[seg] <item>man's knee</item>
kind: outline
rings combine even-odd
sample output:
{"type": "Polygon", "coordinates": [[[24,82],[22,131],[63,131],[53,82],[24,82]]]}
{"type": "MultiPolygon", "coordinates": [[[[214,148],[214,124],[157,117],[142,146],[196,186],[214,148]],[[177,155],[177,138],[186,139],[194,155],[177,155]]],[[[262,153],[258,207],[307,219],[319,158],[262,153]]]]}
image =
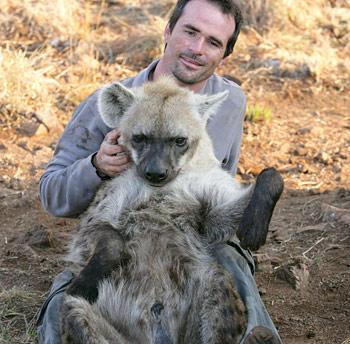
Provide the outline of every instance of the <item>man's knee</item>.
{"type": "Polygon", "coordinates": [[[254,274],[255,270],[254,260],[250,252],[246,250],[242,249],[238,243],[232,241],[228,243],[223,244],[219,244],[213,247],[213,254],[217,261],[221,265],[228,271],[232,273],[239,271],[243,273],[254,274]]]}
{"type": "Polygon", "coordinates": [[[74,276],[71,271],[65,270],[57,276],[53,282],[49,295],[42,306],[38,314],[37,321],[37,329],[39,344],[60,344],[60,310],[63,300],[64,292],[66,288],[70,283],[74,276]]]}

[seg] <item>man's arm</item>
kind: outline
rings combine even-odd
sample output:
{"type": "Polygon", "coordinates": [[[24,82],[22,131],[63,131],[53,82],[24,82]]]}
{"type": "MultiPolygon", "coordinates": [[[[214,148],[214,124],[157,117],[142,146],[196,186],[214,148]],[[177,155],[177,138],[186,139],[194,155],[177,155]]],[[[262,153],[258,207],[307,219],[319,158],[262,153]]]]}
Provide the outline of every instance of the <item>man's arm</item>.
{"type": "Polygon", "coordinates": [[[246,99],[243,95],[240,106],[237,110],[236,115],[236,119],[235,117],[233,132],[234,130],[234,135],[232,135],[232,142],[228,160],[224,167],[225,170],[229,171],[232,175],[236,175],[237,169],[241,148],[243,133],[244,120],[246,108],[246,99]]]}
{"type": "Polygon", "coordinates": [[[220,159],[224,158],[222,161],[222,168],[234,175],[236,175],[242,141],[244,121],[246,106],[246,98],[241,88],[232,82],[225,79],[221,79],[224,81],[218,82],[218,89],[215,91],[229,90],[229,95],[219,111],[218,115],[214,117],[210,127],[209,128],[209,134],[213,141],[216,155],[220,159]]]}
{"type": "Polygon", "coordinates": [[[77,216],[83,212],[88,206],[92,200],[101,184],[102,180],[96,173],[96,169],[91,162],[94,157],[94,165],[104,174],[112,177],[128,167],[128,157],[123,155],[118,157],[116,153],[123,153],[123,148],[115,143],[119,135],[116,131],[109,133],[110,129],[103,122],[98,113],[96,102],[97,97],[95,93],[82,103],[76,110],[71,120],[65,129],[58,143],[53,157],[40,180],[40,197],[44,209],[54,216],[73,217],[77,216]]]}

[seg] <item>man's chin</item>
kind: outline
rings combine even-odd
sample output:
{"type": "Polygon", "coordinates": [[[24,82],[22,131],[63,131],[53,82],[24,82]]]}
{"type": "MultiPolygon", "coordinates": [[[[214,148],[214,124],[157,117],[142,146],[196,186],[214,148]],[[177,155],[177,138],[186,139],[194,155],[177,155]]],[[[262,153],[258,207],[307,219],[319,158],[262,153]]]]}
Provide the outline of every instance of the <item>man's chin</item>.
{"type": "Polygon", "coordinates": [[[187,84],[190,85],[195,84],[203,80],[195,73],[181,72],[182,73],[175,72],[173,74],[176,79],[183,84],[187,84]]]}

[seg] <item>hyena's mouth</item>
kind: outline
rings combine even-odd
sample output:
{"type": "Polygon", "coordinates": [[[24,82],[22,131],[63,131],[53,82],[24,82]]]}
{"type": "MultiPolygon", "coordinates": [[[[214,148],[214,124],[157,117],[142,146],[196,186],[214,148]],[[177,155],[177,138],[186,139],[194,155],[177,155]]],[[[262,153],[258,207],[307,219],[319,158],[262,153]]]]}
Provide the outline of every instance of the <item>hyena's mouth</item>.
{"type": "Polygon", "coordinates": [[[180,171],[180,170],[181,169],[177,170],[168,171],[162,174],[156,175],[148,174],[144,171],[141,172],[143,173],[139,173],[140,177],[150,186],[158,188],[163,187],[170,183],[176,178],[180,171]]]}
{"type": "Polygon", "coordinates": [[[158,187],[156,188],[162,187],[168,184],[172,181],[173,181],[176,175],[172,176],[169,176],[163,180],[150,180],[144,177],[144,178],[148,185],[152,186],[153,187],[158,187]]]}
{"type": "Polygon", "coordinates": [[[149,185],[153,187],[160,188],[168,184],[168,182],[166,182],[161,184],[157,183],[159,184],[153,183],[148,182],[149,185]]]}

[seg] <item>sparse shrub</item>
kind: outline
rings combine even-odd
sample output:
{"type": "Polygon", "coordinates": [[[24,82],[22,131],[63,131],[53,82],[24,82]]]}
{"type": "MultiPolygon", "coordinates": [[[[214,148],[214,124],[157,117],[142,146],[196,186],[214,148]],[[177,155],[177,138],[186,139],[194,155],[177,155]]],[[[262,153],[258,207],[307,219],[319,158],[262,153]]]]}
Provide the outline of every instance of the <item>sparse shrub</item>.
{"type": "Polygon", "coordinates": [[[26,113],[33,112],[50,105],[54,102],[52,92],[57,85],[56,81],[45,74],[50,71],[51,67],[44,63],[45,59],[45,55],[40,53],[27,56],[25,51],[13,51],[9,49],[0,49],[0,105],[6,106],[7,113],[18,112],[26,113]]]}
{"type": "Polygon", "coordinates": [[[18,39],[32,38],[41,41],[51,38],[54,35],[72,39],[87,38],[91,33],[91,28],[98,25],[100,18],[100,12],[98,11],[93,15],[92,6],[90,2],[85,2],[78,0],[55,0],[51,1],[19,0],[1,0],[2,10],[0,13],[0,27],[7,36],[7,38],[18,39]]]}
{"type": "Polygon", "coordinates": [[[256,105],[248,106],[247,108],[245,120],[252,122],[264,121],[265,122],[270,120],[271,118],[271,109],[268,108],[257,104],[256,105]]]}

